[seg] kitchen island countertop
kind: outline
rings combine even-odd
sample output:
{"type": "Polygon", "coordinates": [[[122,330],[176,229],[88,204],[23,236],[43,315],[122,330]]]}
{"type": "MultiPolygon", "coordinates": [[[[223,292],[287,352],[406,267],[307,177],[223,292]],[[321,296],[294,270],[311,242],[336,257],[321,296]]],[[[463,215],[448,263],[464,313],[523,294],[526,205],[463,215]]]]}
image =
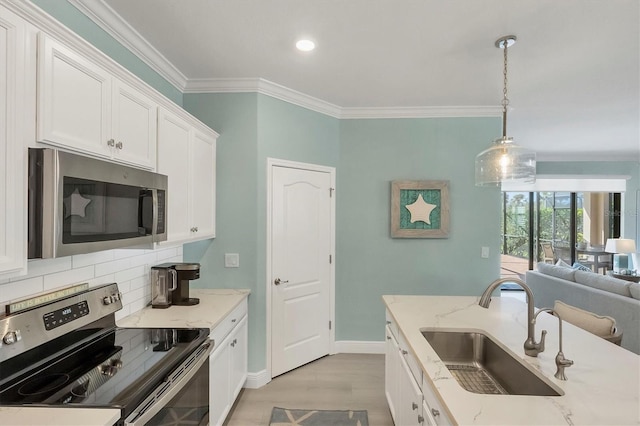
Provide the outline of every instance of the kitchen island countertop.
{"type": "Polygon", "coordinates": [[[558,319],[546,313],[539,315],[535,327],[538,340],[542,329],[548,330],[545,351],[534,357],[524,356],[523,344],[527,336],[527,304],[510,297],[494,298],[488,309],[478,306],[478,297],[454,296],[383,296],[383,300],[424,374],[426,380],[435,390],[437,396],[455,422],[462,425],[492,424],[515,425],[533,424],[540,425],[607,425],[640,424],[640,356],[565,322],[563,324],[563,353],[575,363],[566,369],[567,381],[558,380],[553,376],[556,370],[555,357],[558,351],[558,319]],[[561,396],[487,395],[471,393],[461,387],[422,335],[421,327],[448,329],[471,329],[483,331],[500,342],[533,370],[537,370],[565,393],[561,396]]]}

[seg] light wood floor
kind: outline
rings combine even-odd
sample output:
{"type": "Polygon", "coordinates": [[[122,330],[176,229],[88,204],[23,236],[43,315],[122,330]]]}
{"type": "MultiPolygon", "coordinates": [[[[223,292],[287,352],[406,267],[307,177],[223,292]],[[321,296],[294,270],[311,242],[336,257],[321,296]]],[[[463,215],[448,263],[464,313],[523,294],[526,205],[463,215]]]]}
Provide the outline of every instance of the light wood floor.
{"type": "Polygon", "coordinates": [[[271,382],[259,389],[243,389],[240,394],[225,423],[228,426],[251,426],[268,425],[273,406],[295,409],[308,409],[367,410],[370,426],[393,426],[384,392],[384,355],[372,354],[338,354],[325,357],[275,378],[271,382]]]}

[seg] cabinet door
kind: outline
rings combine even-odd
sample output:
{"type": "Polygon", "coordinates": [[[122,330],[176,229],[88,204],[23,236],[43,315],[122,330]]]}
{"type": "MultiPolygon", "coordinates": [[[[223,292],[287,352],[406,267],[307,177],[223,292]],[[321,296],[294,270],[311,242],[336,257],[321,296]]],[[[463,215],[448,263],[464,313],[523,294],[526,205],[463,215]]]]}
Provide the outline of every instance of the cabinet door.
{"type": "Polygon", "coordinates": [[[398,379],[400,371],[400,356],[398,344],[389,326],[387,324],[386,331],[385,370],[385,393],[391,414],[396,424],[400,424],[398,422],[396,406],[399,396],[398,379]]]}
{"type": "Polygon", "coordinates": [[[0,239],[0,273],[20,274],[25,270],[27,261],[26,243],[27,239],[26,225],[26,201],[25,196],[27,192],[25,180],[27,173],[25,125],[25,77],[26,24],[23,20],[0,6],[0,177],[0,239]]]}
{"type": "Polygon", "coordinates": [[[221,425],[224,421],[227,414],[231,407],[232,402],[229,396],[230,378],[231,378],[229,366],[231,361],[231,346],[227,343],[230,341],[226,338],[218,348],[214,350],[210,356],[210,403],[209,420],[211,425],[221,425]]]}
{"type": "Polygon", "coordinates": [[[111,77],[105,70],[42,33],[40,32],[38,50],[38,116],[37,137],[39,141],[62,146],[100,156],[109,157],[110,153],[108,143],[111,96],[111,77]]]}
{"type": "Polygon", "coordinates": [[[245,316],[236,327],[232,335],[232,339],[231,374],[230,392],[231,404],[235,401],[235,399],[244,385],[247,377],[247,371],[248,367],[247,362],[247,336],[247,316],[245,316]]]}
{"type": "Polygon", "coordinates": [[[168,192],[167,196],[168,210],[167,214],[168,228],[168,242],[190,239],[190,223],[188,210],[189,206],[189,172],[188,168],[189,158],[190,127],[188,123],[166,110],[161,108],[159,112],[158,125],[158,172],[168,176],[168,192]]]}
{"type": "Polygon", "coordinates": [[[191,212],[191,220],[190,229],[193,228],[193,238],[215,237],[215,199],[216,177],[216,140],[198,132],[194,132],[191,144],[189,168],[191,183],[191,194],[189,207],[191,212]]]}
{"type": "Polygon", "coordinates": [[[138,90],[114,78],[113,82],[112,125],[111,137],[114,141],[114,145],[111,149],[114,159],[151,169],[156,168],[157,116],[157,104],[138,90]]]}
{"type": "Polygon", "coordinates": [[[424,421],[423,416],[423,395],[407,363],[401,357],[401,368],[399,374],[399,402],[396,408],[397,415],[396,424],[404,426],[414,425],[421,426],[424,421]]]}

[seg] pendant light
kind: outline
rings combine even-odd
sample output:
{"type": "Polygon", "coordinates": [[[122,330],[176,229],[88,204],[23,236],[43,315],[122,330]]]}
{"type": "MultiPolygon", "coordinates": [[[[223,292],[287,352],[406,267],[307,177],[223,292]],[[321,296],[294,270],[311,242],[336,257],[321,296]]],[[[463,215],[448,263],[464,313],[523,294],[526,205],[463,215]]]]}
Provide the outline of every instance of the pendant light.
{"type": "Polygon", "coordinates": [[[536,156],[535,152],[528,150],[513,143],[513,138],[507,137],[507,108],[509,101],[507,94],[507,51],[516,41],[516,36],[510,35],[499,38],[495,43],[496,47],[504,50],[504,82],[502,106],[502,137],[495,140],[491,147],[478,154],[475,160],[475,176],[476,186],[498,186],[504,181],[527,183],[534,183],[536,170],[536,156]]]}

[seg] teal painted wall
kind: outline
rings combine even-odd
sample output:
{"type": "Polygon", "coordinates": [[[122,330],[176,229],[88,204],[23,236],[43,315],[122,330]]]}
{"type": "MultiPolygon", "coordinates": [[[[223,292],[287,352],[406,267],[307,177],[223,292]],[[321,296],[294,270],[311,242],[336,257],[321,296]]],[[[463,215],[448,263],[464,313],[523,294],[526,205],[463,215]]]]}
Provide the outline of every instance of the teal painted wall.
{"type": "Polygon", "coordinates": [[[135,55],[94,23],[76,8],[66,1],[58,0],[32,0],[32,2],[90,43],[158,91],[177,104],[182,106],[182,92],[175,87],[142,61],[135,55]]]}
{"type": "Polygon", "coordinates": [[[500,191],[496,188],[477,188],[474,183],[474,156],[500,133],[500,120],[491,118],[342,120],[340,127],[340,166],[337,183],[336,324],[336,340],[383,341],[384,308],[380,296],[389,294],[478,295],[499,274],[500,212],[500,191]],[[445,239],[394,239],[390,237],[390,186],[392,180],[450,180],[450,236],[445,239]],[[490,246],[490,259],[480,258],[481,246],[490,246]]]}
{"type": "Polygon", "coordinates": [[[215,240],[184,244],[184,260],[201,262],[201,277],[194,285],[213,288],[249,288],[252,292],[249,298],[250,317],[249,328],[250,353],[249,358],[249,371],[259,371],[266,367],[265,353],[266,349],[266,194],[267,172],[266,165],[268,157],[337,167],[339,126],[338,120],[267,96],[254,94],[185,94],[183,107],[219,133],[217,148],[217,235],[215,240]],[[224,268],[224,253],[240,253],[240,268],[224,268]]]}
{"type": "Polygon", "coordinates": [[[573,175],[604,175],[629,176],[627,183],[627,189],[623,196],[622,225],[622,237],[634,239],[640,243],[640,213],[639,209],[640,185],[640,164],[637,162],[593,162],[538,162],[537,167],[537,173],[541,174],[560,175],[564,174],[573,175]]]}

